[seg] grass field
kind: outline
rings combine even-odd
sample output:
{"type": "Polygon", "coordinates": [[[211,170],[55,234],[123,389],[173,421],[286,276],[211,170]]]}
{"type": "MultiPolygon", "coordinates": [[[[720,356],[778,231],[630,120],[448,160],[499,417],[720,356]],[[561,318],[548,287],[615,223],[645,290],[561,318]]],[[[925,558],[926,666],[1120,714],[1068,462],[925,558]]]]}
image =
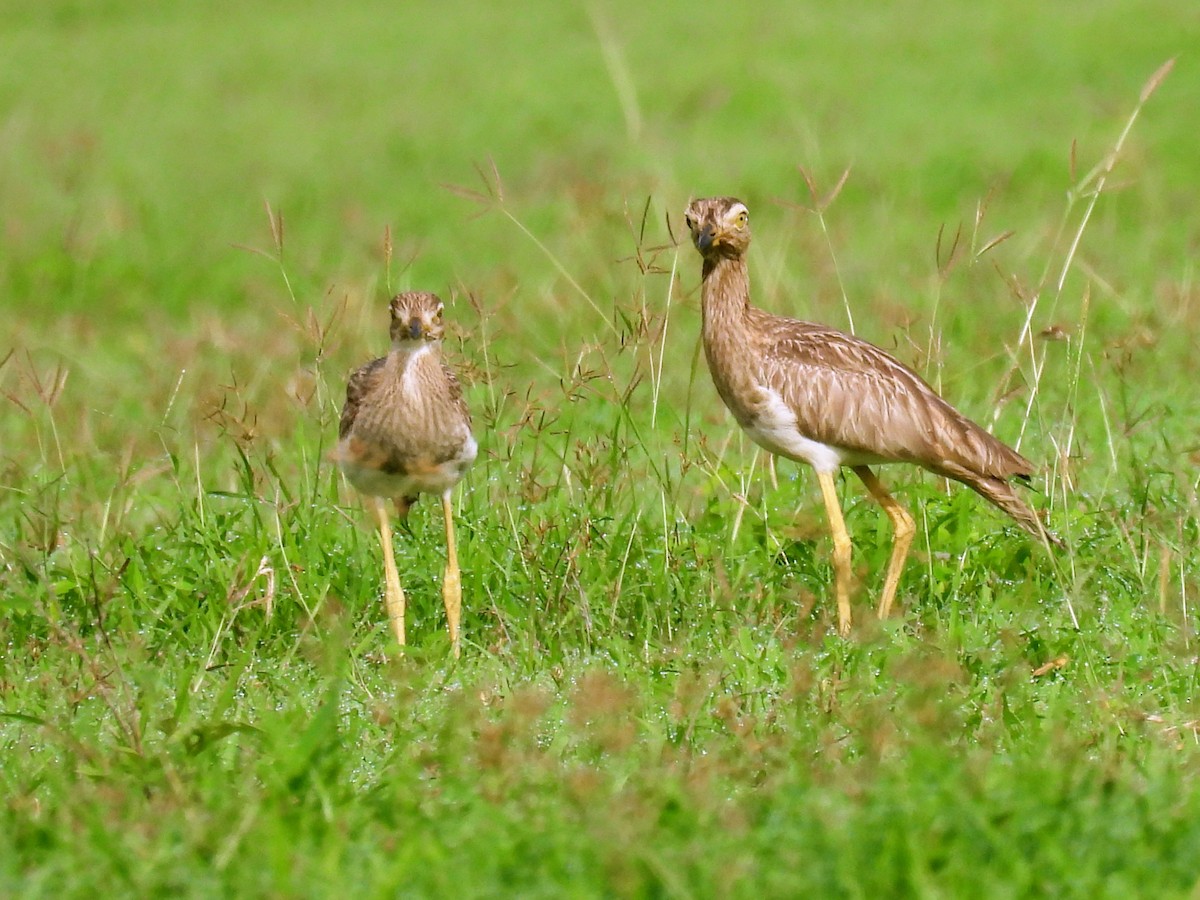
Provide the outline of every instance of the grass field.
{"type": "Polygon", "coordinates": [[[162,3],[0,2],[0,393],[0,895],[21,896],[1195,897],[1200,889],[1200,555],[1196,109],[1200,108],[1200,21],[1186,2],[948,5],[775,3],[724,9],[677,3],[384,4],[162,3]],[[755,300],[765,308],[853,328],[914,366],[964,411],[1045,467],[1033,497],[1068,547],[1053,559],[973,494],[903,467],[882,470],[919,525],[894,619],[870,615],[889,553],[886,521],[851,478],[841,486],[860,580],[853,637],[836,636],[829,541],[815,478],[785,460],[773,472],[721,407],[698,353],[699,258],[676,238],[689,197],[734,193],[753,209],[755,300]],[[448,301],[449,355],[465,381],[482,453],[457,495],[465,601],[463,658],[450,657],[438,589],[443,553],[437,504],[422,501],[396,551],[410,599],[410,649],[397,653],[383,617],[381,551],[357,500],[328,460],[348,371],[386,347],[386,297],[405,287],[436,290],[448,301]],[[1151,75],[1176,56],[1175,68],[1149,92],[1151,75]]]}

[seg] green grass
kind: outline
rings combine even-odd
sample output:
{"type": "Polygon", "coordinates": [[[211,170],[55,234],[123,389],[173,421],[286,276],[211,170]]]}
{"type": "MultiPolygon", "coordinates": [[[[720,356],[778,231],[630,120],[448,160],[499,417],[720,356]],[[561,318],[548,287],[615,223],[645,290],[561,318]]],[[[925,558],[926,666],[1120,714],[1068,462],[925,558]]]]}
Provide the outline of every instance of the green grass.
{"type": "Polygon", "coordinates": [[[339,13],[302,3],[141,5],[57,1],[3,6],[0,40],[0,292],[6,326],[0,342],[0,894],[22,896],[1194,896],[1200,887],[1196,598],[1200,595],[1195,258],[1200,25],[1185,3],[1027,3],[937,9],[910,1],[847,12],[825,3],[719,10],[684,4],[530,4],[524,11],[451,1],[422,12],[369,2],[339,13]],[[764,307],[854,328],[915,366],[966,412],[1046,466],[1034,499],[1069,545],[1054,561],[976,496],[901,467],[883,470],[920,529],[892,621],[870,615],[889,552],[886,520],[851,479],[842,491],[861,580],[852,639],[835,636],[828,540],[814,479],[797,465],[766,463],[726,415],[697,357],[699,260],[670,239],[688,197],[735,193],[753,208],[755,297],[764,307]],[[457,496],[465,598],[463,659],[450,659],[440,607],[440,515],[424,500],[396,549],[410,601],[410,650],[396,653],[382,613],[382,560],[367,518],[328,460],[347,371],[386,346],[386,292],[411,285],[449,299],[449,354],[466,381],[482,454],[457,496]],[[1098,197],[1085,173],[1107,159],[1135,108],[1141,111],[1098,197]],[[849,167],[845,187],[817,216],[801,168],[826,195],[849,167]],[[1175,68],[1141,107],[1138,92],[1162,62],[1179,54],[1175,68]]]}

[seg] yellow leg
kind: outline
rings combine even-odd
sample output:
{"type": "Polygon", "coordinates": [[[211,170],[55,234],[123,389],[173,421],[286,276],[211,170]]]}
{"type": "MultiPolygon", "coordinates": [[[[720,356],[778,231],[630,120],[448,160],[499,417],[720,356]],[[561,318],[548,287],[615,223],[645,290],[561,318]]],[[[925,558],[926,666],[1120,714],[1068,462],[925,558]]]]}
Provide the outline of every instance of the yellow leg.
{"type": "Polygon", "coordinates": [[[373,498],[379,528],[385,568],[385,607],[391,628],[400,646],[405,646],[405,597],[400,582],[395,562],[391,536],[390,520],[385,502],[380,498],[373,498]]]}
{"type": "Polygon", "coordinates": [[[915,532],[914,521],[907,511],[894,499],[881,482],[867,466],[858,466],[853,469],[876,501],[880,504],[889,518],[893,527],[893,544],[877,617],[882,620],[888,617],[896,592],[898,584],[915,532]]]}
{"type": "Polygon", "coordinates": [[[457,555],[451,497],[451,490],[446,490],[442,498],[446,534],[447,562],[443,582],[443,598],[446,611],[448,627],[454,656],[458,659],[460,652],[459,628],[462,598],[460,573],[457,555]]]}
{"type": "Polygon", "coordinates": [[[838,625],[840,634],[846,636],[850,633],[851,617],[849,594],[851,575],[851,541],[845,526],[836,490],[834,473],[818,471],[817,476],[821,489],[831,529],[834,547],[833,558],[835,573],[835,586],[838,609],[838,625]]]}

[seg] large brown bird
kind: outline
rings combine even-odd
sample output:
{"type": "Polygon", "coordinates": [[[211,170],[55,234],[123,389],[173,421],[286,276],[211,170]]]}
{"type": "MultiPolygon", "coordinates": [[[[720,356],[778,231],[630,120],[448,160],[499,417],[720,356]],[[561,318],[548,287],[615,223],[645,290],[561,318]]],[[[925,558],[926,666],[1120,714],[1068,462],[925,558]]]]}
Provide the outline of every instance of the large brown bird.
{"type": "Polygon", "coordinates": [[[840,467],[849,466],[888,515],[895,535],[877,615],[888,616],[915,529],[912,519],[869,468],[873,463],[908,462],[965,484],[1011,516],[1023,528],[1043,541],[1059,544],[1009,482],[1014,478],[1027,482],[1035,469],[1028,460],[956,411],[917,374],[877,346],[830,327],[769,314],[751,306],[746,255],[751,238],[747,206],[735,198],[719,197],[692,201],[684,219],[702,259],[702,339],[710,372],[720,397],[749,436],[769,452],[811,465],[817,474],[833,537],[839,629],[845,635],[850,629],[851,544],[837,497],[834,478],[840,467]]]}
{"type": "Polygon", "coordinates": [[[411,292],[397,294],[390,302],[391,352],[364,365],[350,376],[339,428],[339,442],[333,456],[352,485],[369,498],[376,514],[384,556],[386,588],[385,604],[393,632],[399,644],[405,645],[405,599],[395,564],[386,498],[392,498],[402,519],[421,492],[441,494],[447,547],[447,563],[443,579],[443,597],[454,656],[458,656],[461,601],[461,581],[456,548],[451,501],[452,490],[476,457],[477,447],[460,384],[442,358],[440,346],[444,330],[443,303],[434,293],[411,292]]]}

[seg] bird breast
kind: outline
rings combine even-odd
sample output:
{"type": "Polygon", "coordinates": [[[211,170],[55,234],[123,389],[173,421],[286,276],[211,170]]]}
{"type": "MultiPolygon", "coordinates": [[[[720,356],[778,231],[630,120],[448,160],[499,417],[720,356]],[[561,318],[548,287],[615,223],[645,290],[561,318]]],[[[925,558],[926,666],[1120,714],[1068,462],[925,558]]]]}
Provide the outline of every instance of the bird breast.
{"type": "Polygon", "coordinates": [[[351,483],[363,493],[380,496],[410,496],[425,492],[441,493],[459,480],[478,453],[459,385],[433,348],[427,346],[410,353],[392,351],[367,397],[363,399],[351,428],[339,446],[336,458],[351,483]]]}

